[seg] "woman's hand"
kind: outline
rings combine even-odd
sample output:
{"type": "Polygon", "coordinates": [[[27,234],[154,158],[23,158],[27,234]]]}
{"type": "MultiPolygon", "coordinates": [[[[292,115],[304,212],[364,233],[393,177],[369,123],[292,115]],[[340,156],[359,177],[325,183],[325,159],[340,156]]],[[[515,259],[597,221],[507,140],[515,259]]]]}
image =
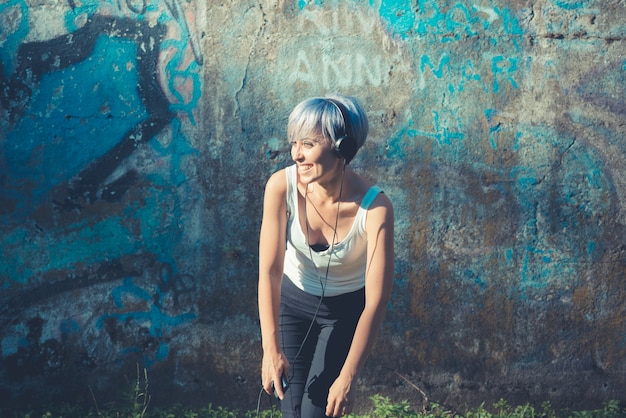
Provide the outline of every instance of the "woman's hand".
{"type": "Polygon", "coordinates": [[[262,365],[262,385],[267,394],[273,395],[275,389],[277,396],[282,400],[284,399],[284,393],[281,382],[282,375],[288,376],[289,367],[290,367],[289,363],[282,351],[280,351],[273,353],[264,353],[262,365]]]}
{"type": "Polygon", "coordinates": [[[352,379],[340,375],[330,388],[327,402],[326,415],[332,417],[340,417],[351,414],[354,402],[354,393],[351,388],[352,384],[352,379]]]}

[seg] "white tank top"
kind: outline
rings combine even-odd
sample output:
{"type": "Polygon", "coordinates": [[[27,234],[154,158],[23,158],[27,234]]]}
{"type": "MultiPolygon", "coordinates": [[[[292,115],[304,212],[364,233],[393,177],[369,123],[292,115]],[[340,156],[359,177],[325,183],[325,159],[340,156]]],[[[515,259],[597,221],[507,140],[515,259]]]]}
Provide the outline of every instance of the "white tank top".
{"type": "Polygon", "coordinates": [[[355,291],[364,287],[367,252],[367,239],[365,229],[366,217],[368,208],[382,190],[377,186],[372,186],[364,195],[353,224],[345,239],[324,251],[317,252],[309,249],[305,235],[300,225],[298,205],[298,195],[296,165],[286,167],[287,187],[287,207],[288,213],[287,236],[287,243],[284,264],[284,275],[303,291],[318,296],[335,296],[355,291]],[[326,271],[330,258],[330,265],[327,278],[326,271]]]}

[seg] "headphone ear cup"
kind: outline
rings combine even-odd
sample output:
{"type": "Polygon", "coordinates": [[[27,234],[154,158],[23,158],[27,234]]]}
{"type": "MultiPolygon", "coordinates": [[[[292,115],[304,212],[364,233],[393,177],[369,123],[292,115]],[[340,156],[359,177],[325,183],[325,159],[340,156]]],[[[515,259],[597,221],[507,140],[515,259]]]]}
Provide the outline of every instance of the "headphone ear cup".
{"type": "Polygon", "coordinates": [[[358,150],[358,146],[354,137],[350,136],[343,136],[335,141],[335,151],[339,158],[344,158],[346,165],[353,159],[356,154],[358,150]]]}
{"type": "Polygon", "coordinates": [[[344,136],[342,136],[335,141],[333,146],[333,150],[338,158],[345,158],[342,154],[340,148],[341,145],[343,141],[346,137],[344,136]]]}
{"type": "Polygon", "coordinates": [[[348,111],[343,104],[332,99],[326,99],[338,109],[344,122],[344,135],[335,140],[334,147],[339,157],[344,159],[346,165],[350,162],[356,154],[359,147],[357,142],[352,133],[352,127],[348,111]]]}

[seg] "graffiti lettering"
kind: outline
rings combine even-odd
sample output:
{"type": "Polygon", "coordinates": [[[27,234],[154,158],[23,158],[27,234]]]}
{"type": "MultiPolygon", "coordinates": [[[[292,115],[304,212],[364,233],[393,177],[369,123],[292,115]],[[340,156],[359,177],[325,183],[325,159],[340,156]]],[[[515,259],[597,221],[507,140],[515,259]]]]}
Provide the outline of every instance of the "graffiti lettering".
{"type": "Polygon", "coordinates": [[[502,74],[512,87],[516,89],[518,88],[518,84],[511,75],[517,71],[517,58],[505,58],[501,56],[497,56],[492,59],[492,63],[493,83],[492,88],[494,93],[498,93],[500,89],[500,83],[498,80],[498,74],[502,74]]]}
{"type": "Polygon", "coordinates": [[[290,80],[292,83],[299,82],[310,84],[320,83],[326,88],[335,85],[344,87],[347,86],[379,86],[385,82],[385,77],[382,70],[382,57],[367,57],[361,54],[347,54],[337,59],[323,54],[320,60],[312,62],[305,51],[300,50],[296,58],[293,71],[290,75],[290,80]]]}
{"type": "Polygon", "coordinates": [[[299,29],[302,32],[309,30],[310,25],[314,27],[316,32],[322,35],[343,34],[355,32],[358,33],[371,33],[375,28],[377,21],[371,16],[366,8],[358,8],[345,6],[346,7],[337,7],[330,10],[326,10],[330,15],[330,19],[326,18],[321,18],[321,13],[319,8],[311,9],[305,9],[300,12],[300,18],[298,19],[299,29]]]}
{"type": "Polygon", "coordinates": [[[449,119],[442,120],[439,112],[433,111],[433,131],[427,131],[416,129],[410,129],[406,132],[409,137],[415,137],[422,136],[435,139],[440,146],[447,145],[451,145],[461,141],[465,138],[465,134],[461,130],[460,121],[456,121],[459,123],[459,127],[454,129],[450,129],[449,119]]]}
{"type": "Polygon", "coordinates": [[[423,35],[429,33],[435,33],[442,34],[451,32],[455,34],[454,38],[445,38],[446,41],[457,39],[462,35],[471,36],[475,33],[471,27],[477,20],[464,5],[459,3],[449,8],[447,12],[442,13],[437,3],[433,1],[419,1],[420,7],[419,19],[417,27],[417,33],[423,35]],[[430,12],[430,15],[425,15],[430,12]]]}
{"type": "MultiPolygon", "coordinates": [[[[465,90],[467,83],[475,83],[483,90],[487,90],[481,78],[480,73],[474,70],[474,63],[468,59],[464,65],[456,65],[452,63],[449,56],[443,53],[436,65],[428,55],[421,55],[419,71],[418,87],[421,91],[426,88],[427,73],[432,74],[435,78],[449,80],[448,91],[452,93],[465,90]]],[[[519,88],[518,83],[514,77],[518,70],[517,63],[518,59],[514,57],[506,58],[502,56],[494,56],[491,61],[491,69],[493,80],[491,87],[491,92],[498,93],[504,81],[514,89],[519,88]]]]}
{"type": "Polygon", "coordinates": [[[459,2],[448,7],[443,7],[443,3],[436,0],[418,0],[415,8],[408,2],[382,2],[380,6],[380,15],[385,17],[394,33],[406,39],[414,34],[421,36],[435,36],[440,37],[442,42],[458,41],[482,33],[495,35],[499,32],[503,32],[507,35],[511,35],[514,45],[519,49],[516,38],[522,35],[522,30],[516,19],[512,17],[509,10],[476,5],[468,6],[463,2],[459,2]],[[500,26],[496,26],[496,22],[500,22],[500,26]]]}

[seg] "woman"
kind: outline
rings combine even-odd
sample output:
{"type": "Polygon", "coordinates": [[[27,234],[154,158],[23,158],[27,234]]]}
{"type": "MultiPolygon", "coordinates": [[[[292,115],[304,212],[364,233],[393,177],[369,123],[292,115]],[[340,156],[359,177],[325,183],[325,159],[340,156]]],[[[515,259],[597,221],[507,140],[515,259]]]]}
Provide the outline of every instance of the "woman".
{"type": "Polygon", "coordinates": [[[351,413],[355,394],[356,378],[372,348],[385,313],[392,286],[394,267],[393,232],[394,215],[391,201],[378,189],[346,166],[367,138],[369,125],[366,116],[356,99],[343,96],[306,99],[291,112],[288,124],[288,135],[295,164],[273,174],[266,184],[260,240],[258,297],[263,349],[262,384],[267,393],[275,392],[280,399],[283,417],[338,417],[351,413]],[[280,383],[283,377],[288,381],[288,389],[280,383]]]}

